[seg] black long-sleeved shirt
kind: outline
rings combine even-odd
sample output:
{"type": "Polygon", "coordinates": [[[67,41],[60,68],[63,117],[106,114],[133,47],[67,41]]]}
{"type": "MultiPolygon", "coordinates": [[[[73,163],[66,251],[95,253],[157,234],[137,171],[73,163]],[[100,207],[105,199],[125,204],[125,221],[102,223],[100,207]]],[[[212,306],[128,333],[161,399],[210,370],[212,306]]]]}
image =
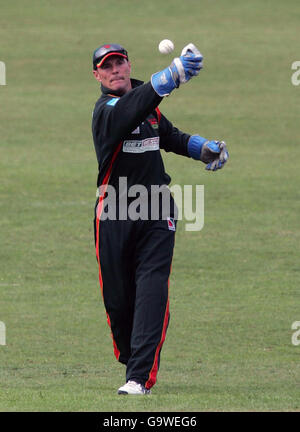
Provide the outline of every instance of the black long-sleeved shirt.
{"type": "Polygon", "coordinates": [[[184,156],[188,156],[187,146],[190,135],[182,132],[173,126],[171,122],[164,117],[157,108],[162,99],[154,90],[150,82],[144,84],[140,81],[131,80],[132,90],[120,97],[115,95],[108,89],[102,86],[102,94],[95,105],[92,122],[92,129],[99,170],[97,186],[108,183],[118,189],[118,181],[120,177],[126,177],[128,188],[136,184],[144,185],[148,189],[153,185],[168,185],[171,180],[165,170],[160,150],[170,151],[184,156]]]}

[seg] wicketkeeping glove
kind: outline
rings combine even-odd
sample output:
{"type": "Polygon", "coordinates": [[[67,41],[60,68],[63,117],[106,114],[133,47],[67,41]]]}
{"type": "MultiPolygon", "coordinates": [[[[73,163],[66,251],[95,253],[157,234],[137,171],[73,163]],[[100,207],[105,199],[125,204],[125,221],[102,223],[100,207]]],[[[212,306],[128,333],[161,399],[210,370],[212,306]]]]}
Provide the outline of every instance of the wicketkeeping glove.
{"type": "Polygon", "coordinates": [[[162,97],[167,96],[176,88],[178,88],[180,84],[185,83],[191,79],[194,76],[198,75],[203,66],[202,61],[203,57],[199,50],[191,43],[182,49],[181,56],[174,59],[170,66],[163,70],[152,75],[151,80],[152,86],[158,95],[162,97]]]}
{"type": "Polygon", "coordinates": [[[223,141],[215,141],[215,144],[218,146],[219,150],[218,157],[211,162],[207,164],[205,169],[215,171],[219,169],[223,168],[229,157],[229,154],[226,145],[227,144],[223,141]]]}
{"type": "Polygon", "coordinates": [[[189,156],[197,160],[200,160],[206,164],[206,170],[210,170],[215,171],[219,169],[223,168],[229,157],[229,154],[226,145],[225,141],[210,141],[198,135],[194,135],[190,137],[188,144],[188,152],[189,156]]]}

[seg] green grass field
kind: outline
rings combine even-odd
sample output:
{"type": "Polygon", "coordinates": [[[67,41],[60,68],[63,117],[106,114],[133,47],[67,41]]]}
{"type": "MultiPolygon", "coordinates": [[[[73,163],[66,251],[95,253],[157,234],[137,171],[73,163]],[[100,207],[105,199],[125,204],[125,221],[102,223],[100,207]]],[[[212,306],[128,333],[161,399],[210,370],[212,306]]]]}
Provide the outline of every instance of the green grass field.
{"type": "Polygon", "coordinates": [[[6,346],[0,345],[0,411],[299,411],[300,346],[292,345],[292,323],[300,319],[300,241],[299,142],[300,88],[291,84],[291,63],[299,59],[299,0],[256,0],[245,2],[236,0],[138,1],[99,0],[63,2],[55,0],[1,2],[0,27],[0,60],[6,63],[6,86],[0,86],[0,159],[1,179],[0,320],[6,324],[6,346]],[[170,284],[171,321],[162,353],[158,381],[149,398],[121,398],[115,392],[124,383],[125,369],[115,361],[99,287],[92,228],[97,168],[91,133],[91,112],[99,94],[98,86],[91,73],[91,56],[94,49],[104,42],[119,42],[128,49],[134,76],[147,81],[153,73],[169,64],[173,56],[161,56],[156,47],[163,37],[174,40],[176,56],[192,40],[205,56],[205,68],[198,77],[182,87],[161,103],[161,111],[181,130],[211,138],[225,138],[230,152],[230,160],[225,169],[216,173],[205,172],[203,164],[171,154],[163,154],[167,172],[172,176],[172,184],[205,185],[205,226],[201,232],[185,232],[184,221],[179,223],[170,284]]]}

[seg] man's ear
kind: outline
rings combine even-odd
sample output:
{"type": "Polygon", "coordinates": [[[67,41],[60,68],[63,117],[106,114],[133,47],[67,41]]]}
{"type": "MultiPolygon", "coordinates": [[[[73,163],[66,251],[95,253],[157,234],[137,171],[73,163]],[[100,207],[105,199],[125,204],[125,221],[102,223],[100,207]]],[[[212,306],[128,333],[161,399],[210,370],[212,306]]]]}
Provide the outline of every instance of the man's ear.
{"type": "Polygon", "coordinates": [[[93,74],[96,80],[101,83],[101,80],[100,75],[98,71],[99,70],[93,70],[93,74]]]}

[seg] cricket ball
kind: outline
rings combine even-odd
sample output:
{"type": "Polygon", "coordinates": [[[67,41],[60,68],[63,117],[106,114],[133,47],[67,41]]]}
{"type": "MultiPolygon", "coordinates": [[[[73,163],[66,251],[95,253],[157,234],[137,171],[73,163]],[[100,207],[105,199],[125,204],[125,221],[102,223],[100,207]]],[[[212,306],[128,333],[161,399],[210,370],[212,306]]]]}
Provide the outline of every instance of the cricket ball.
{"type": "Polygon", "coordinates": [[[160,52],[160,53],[164,54],[168,54],[172,52],[174,49],[174,45],[172,41],[168,39],[164,39],[159,43],[158,48],[160,52]]]}

